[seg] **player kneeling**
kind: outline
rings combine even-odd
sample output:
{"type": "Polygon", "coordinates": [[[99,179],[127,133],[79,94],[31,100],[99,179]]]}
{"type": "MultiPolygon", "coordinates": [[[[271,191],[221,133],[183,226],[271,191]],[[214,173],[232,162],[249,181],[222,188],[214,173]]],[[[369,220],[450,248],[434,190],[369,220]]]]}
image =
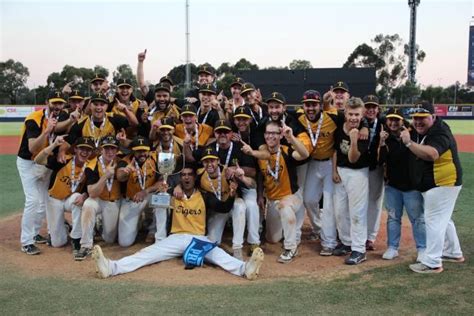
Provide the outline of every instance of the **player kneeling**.
{"type": "Polygon", "coordinates": [[[120,184],[115,177],[115,172],[119,142],[115,137],[110,135],[103,138],[100,144],[102,152],[100,156],[90,161],[85,171],[87,182],[87,189],[89,196],[83,205],[81,220],[82,232],[82,237],[80,241],[81,247],[79,251],[75,254],[74,259],[78,261],[83,260],[91,253],[93,244],[93,239],[95,223],[97,214],[102,213],[102,238],[107,243],[112,243],[116,240],[118,228],[118,223],[121,193],[120,188],[120,184]]]}
{"type": "MultiPolygon", "coordinates": [[[[172,217],[171,235],[132,255],[116,261],[108,259],[104,256],[100,247],[96,245],[93,250],[93,256],[99,278],[105,278],[134,271],[144,266],[182,256],[187,267],[201,266],[204,260],[221,267],[232,274],[245,277],[251,280],[256,278],[265,257],[261,248],[255,248],[249,261],[245,262],[231,256],[211,242],[205,236],[206,216],[209,205],[209,199],[199,191],[195,189],[196,174],[193,168],[186,166],[181,173],[180,184],[185,196],[180,200],[172,197],[172,204],[173,208],[172,217]]],[[[213,207],[220,207],[219,202],[213,207]]]]}

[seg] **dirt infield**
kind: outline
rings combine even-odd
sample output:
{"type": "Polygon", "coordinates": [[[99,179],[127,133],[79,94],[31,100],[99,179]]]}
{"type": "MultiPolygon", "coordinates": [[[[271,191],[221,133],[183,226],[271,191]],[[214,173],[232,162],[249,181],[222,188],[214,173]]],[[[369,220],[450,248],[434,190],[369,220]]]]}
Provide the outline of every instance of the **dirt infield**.
{"type": "MultiPolygon", "coordinates": [[[[0,154],[17,154],[20,141],[19,136],[0,136],[0,154]]],[[[455,135],[456,140],[458,145],[458,151],[463,152],[474,153],[474,135],[455,135]]]]}
{"type": "MultiPolygon", "coordinates": [[[[356,272],[366,271],[376,267],[392,265],[404,261],[408,263],[413,261],[416,255],[414,244],[409,223],[404,221],[399,258],[393,261],[382,260],[381,256],[385,248],[386,239],[385,227],[386,217],[384,213],[382,220],[381,230],[376,245],[377,250],[368,253],[368,261],[358,266],[348,266],[343,264],[344,257],[319,257],[320,242],[305,240],[310,228],[305,225],[303,235],[304,239],[299,249],[300,253],[294,262],[285,265],[276,262],[281,250],[281,244],[266,244],[262,246],[266,257],[257,282],[270,281],[295,277],[305,277],[321,279],[330,279],[356,272]]],[[[42,253],[36,256],[29,256],[20,252],[19,236],[21,215],[15,215],[0,221],[0,248],[3,263],[12,267],[19,272],[31,276],[52,276],[67,279],[84,279],[95,278],[93,262],[91,257],[81,263],[73,260],[70,246],[59,248],[52,248],[45,245],[39,245],[42,253]]],[[[233,276],[217,267],[206,265],[202,268],[197,268],[193,270],[185,270],[181,259],[175,259],[143,268],[135,272],[112,278],[112,282],[130,280],[143,282],[143,281],[166,285],[217,285],[246,284],[246,280],[233,276]]],[[[103,245],[104,253],[114,259],[129,255],[146,246],[143,241],[129,248],[122,248],[117,245],[103,245]]],[[[225,244],[231,244],[230,240],[226,239],[225,244]]]]}

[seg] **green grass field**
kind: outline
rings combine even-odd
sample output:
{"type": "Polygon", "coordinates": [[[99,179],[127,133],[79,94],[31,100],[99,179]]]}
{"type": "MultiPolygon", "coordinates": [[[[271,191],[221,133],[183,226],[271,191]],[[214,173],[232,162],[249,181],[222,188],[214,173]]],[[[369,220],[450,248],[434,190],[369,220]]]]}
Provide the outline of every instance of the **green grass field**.
{"type": "MultiPolygon", "coordinates": [[[[474,311],[473,299],[474,293],[474,265],[471,259],[474,255],[474,214],[471,209],[474,204],[474,154],[462,153],[461,158],[464,170],[464,185],[457,203],[454,218],[467,261],[463,264],[445,263],[445,272],[439,275],[419,275],[409,271],[406,262],[386,268],[377,268],[363,273],[359,273],[330,280],[307,277],[261,282],[257,281],[235,286],[161,286],[155,283],[117,280],[68,280],[53,278],[26,276],[0,260],[0,305],[4,315],[31,314],[134,314],[303,314],[378,315],[382,314],[455,315],[472,315],[474,311]]],[[[5,216],[22,209],[23,197],[15,169],[15,156],[0,156],[0,165],[3,171],[1,184],[2,200],[0,216],[5,216]]]]}

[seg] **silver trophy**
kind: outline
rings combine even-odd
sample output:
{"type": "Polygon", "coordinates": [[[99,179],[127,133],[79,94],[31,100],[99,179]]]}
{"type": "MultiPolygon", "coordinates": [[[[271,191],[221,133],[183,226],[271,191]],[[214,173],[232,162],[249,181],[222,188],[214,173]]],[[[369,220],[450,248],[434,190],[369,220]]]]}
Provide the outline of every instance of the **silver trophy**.
{"type": "MultiPolygon", "coordinates": [[[[163,180],[166,184],[168,176],[172,174],[175,169],[176,165],[176,161],[174,153],[169,153],[159,152],[158,155],[157,164],[158,172],[163,175],[163,180]]],[[[151,207],[170,208],[171,200],[171,195],[166,192],[159,192],[152,195],[150,203],[151,207]]]]}

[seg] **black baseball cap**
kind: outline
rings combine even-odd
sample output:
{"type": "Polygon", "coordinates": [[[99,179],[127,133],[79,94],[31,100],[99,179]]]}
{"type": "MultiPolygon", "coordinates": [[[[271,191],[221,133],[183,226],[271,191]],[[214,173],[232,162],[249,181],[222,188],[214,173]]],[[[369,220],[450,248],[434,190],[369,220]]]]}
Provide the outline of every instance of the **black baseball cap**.
{"type": "Polygon", "coordinates": [[[370,105],[374,105],[379,106],[379,98],[377,96],[373,95],[366,95],[365,97],[364,95],[363,101],[365,106],[370,105]]]}
{"type": "Polygon", "coordinates": [[[230,122],[227,122],[229,121],[222,119],[218,119],[220,120],[217,120],[214,127],[214,131],[223,130],[233,131],[232,130],[232,128],[230,122]]]}
{"type": "Polygon", "coordinates": [[[93,149],[95,149],[95,143],[93,138],[91,137],[79,137],[74,144],[76,148],[77,147],[83,147],[93,149]]]}
{"type": "Polygon", "coordinates": [[[207,159],[219,159],[218,154],[216,150],[216,149],[211,146],[209,146],[204,150],[204,154],[201,159],[201,161],[203,161],[207,159]]]}
{"type": "Polygon", "coordinates": [[[100,92],[98,93],[93,94],[91,98],[91,102],[97,101],[105,103],[109,103],[109,102],[106,95],[103,93],[100,92]]]}
{"type": "Polygon", "coordinates": [[[168,129],[173,129],[173,131],[175,127],[175,123],[173,118],[171,117],[165,117],[161,119],[161,126],[160,124],[159,129],[163,129],[167,128],[168,129]]]}
{"type": "Polygon", "coordinates": [[[199,93],[206,92],[214,94],[217,94],[216,89],[213,84],[201,84],[199,88],[199,93]]]}
{"type": "Polygon", "coordinates": [[[117,87],[127,86],[129,87],[133,87],[131,80],[126,78],[119,78],[117,81],[117,87]]]}
{"type": "Polygon", "coordinates": [[[131,143],[130,146],[133,151],[137,151],[142,150],[149,151],[150,149],[150,143],[148,139],[142,136],[138,136],[134,138],[131,143]]]}
{"type": "Polygon", "coordinates": [[[396,118],[402,120],[404,119],[403,115],[400,109],[398,108],[392,107],[387,111],[386,116],[386,118],[396,118]]]}
{"type": "Polygon", "coordinates": [[[268,103],[270,101],[275,101],[279,103],[284,104],[286,103],[286,99],[283,94],[282,94],[278,92],[272,92],[270,96],[266,98],[265,102],[268,103]]]}
{"type": "Polygon", "coordinates": [[[249,107],[247,106],[238,106],[235,111],[233,116],[234,118],[238,117],[251,118],[251,111],[249,107]]]}
{"type": "Polygon", "coordinates": [[[84,97],[80,94],[79,90],[73,90],[70,95],[69,94],[68,100],[84,100],[84,97]]]}
{"type": "Polygon", "coordinates": [[[211,75],[215,75],[215,70],[211,65],[207,64],[203,64],[198,67],[198,74],[203,73],[205,73],[211,75]]]}
{"type": "Polygon", "coordinates": [[[106,80],[104,75],[102,74],[97,73],[93,76],[95,77],[91,79],[91,83],[95,82],[96,81],[104,81],[106,80]]]}
{"type": "Polygon", "coordinates": [[[186,104],[182,107],[181,111],[181,115],[189,114],[196,115],[196,109],[194,105],[190,104],[186,104]]]}
{"type": "Polygon", "coordinates": [[[167,75],[167,76],[162,77],[159,82],[161,83],[166,82],[168,82],[171,87],[172,85],[173,87],[174,83],[171,78],[171,77],[167,75]]]}
{"type": "Polygon", "coordinates": [[[48,101],[53,103],[54,102],[59,102],[66,103],[64,96],[61,91],[50,91],[48,97],[48,101]]]}
{"type": "Polygon", "coordinates": [[[416,103],[414,107],[410,111],[410,115],[413,117],[425,117],[433,115],[435,113],[433,105],[428,101],[422,101],[417,103],[416,103]]]}
{"type": "Polygon", "coordinates": [[[321,93],[315,90],[308,90],[304,92],[303,97],[301,102],[303,103],[308,102],[315,102],[320,103],[321,99],[321,93]]]}
{"type": "Polygon", "coordinates": [[[118,148],[119,146],[119,142],[114,135],[108,135],[104,137],[103,137],[100,142],[100,147],[114,147],[118,148]]]}
{"type": "Polygon", "coordinates": [[[244,80],[242,78],[238,77],[236,77],[234,81],[231,83],[230,87],[235,86],[233,85],[237,85],[241,87],[242,87],[243,83],[244,85],[244,80]]]}
{"type": "Polygon", "coordinates": [[[244,82],[246,83],[242,84],[241,88],[240,95],[244,95],[243,94],[251,91],[255,91],[256,90],[254,85],[253,84],[249,82],[244,82]]]}
{"type": "Polygon", "coordinates": [[[161,82],[155,85],[154,90],[155,94],[158,91],[165,91],[169,93],[170,93],[170,85],[165,81],[163,82],[161,82]]]}
{"type": "Polygon", "coordinates": [[[347,84],[346,83],[342,81],[340,81],[336,82],[333,86],[333,90],[342,90],[348,92],[349,92],[349,88],[347,84]]]}

